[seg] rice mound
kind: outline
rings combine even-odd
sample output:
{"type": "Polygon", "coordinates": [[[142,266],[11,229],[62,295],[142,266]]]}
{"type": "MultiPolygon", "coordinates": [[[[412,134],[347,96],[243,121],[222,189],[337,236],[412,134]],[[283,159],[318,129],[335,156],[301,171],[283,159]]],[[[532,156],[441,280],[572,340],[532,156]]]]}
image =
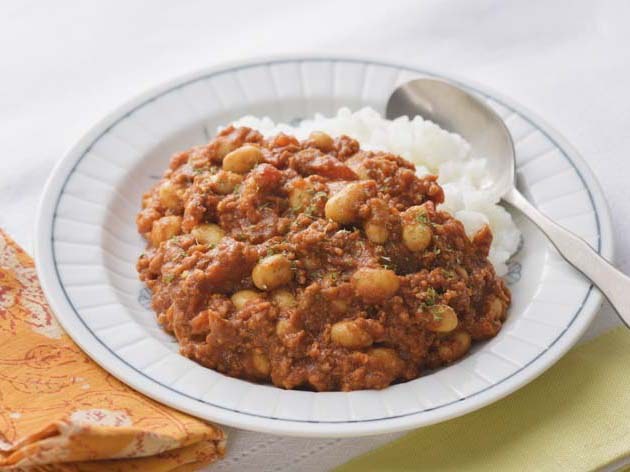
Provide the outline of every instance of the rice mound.
{"type": "Polygon", "coordinates": [[[304,119],[296,126],[280,123],[276,124],[268,117],[245,116],[233,122],[233,126],[246,126],[257,130],[267,137],[283,132],[305,140],[312,131],[324,131],[332,136],[347,135],[359,141],[362,149],[387,151],[402,156],[416,165],[418,175],[437,174],[445,193],[445,202],[439,207],[451,213],[464,224],[467,234],[471,236],[486,223],[494,233],[489,258],[499,276],[507,273],[506,261],[516,252],[520,239],[520,233],[511,216],[499,203],[497,199],[481,189],[489,177],[485,160],[471,157],[470,146],[461,136],[444,130],[434,123],[417,116],[410,120],[405,116],[391,121],[384,118],[372,108],[367,107],[353,113],[347,108],[340,108],[335,116],[329,118],[317,113],[313,119],[304,119]]]}

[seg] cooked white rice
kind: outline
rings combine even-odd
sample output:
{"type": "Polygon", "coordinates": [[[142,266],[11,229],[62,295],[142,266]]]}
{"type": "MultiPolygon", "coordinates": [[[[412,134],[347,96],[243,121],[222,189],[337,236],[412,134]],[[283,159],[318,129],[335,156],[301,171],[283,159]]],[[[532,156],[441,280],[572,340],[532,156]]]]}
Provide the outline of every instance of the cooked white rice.
{"type": "Polygon", "coordinates": [[[341,108],[336,116],[328,118],[317,113],[313,119],[307,119],[294,126],[281,123],[277,124],[270,119],[246,116],[232,123],[237,126],[246,126],[259,130],[264,136],[272,136],[282,132],[304,139],[314,130],[324,131],[333,136],[345,134],[358,140],[363,149],[386,151],[400,155],[416,164],[418,174],[434,173],[438,175],[445,192],[445,201],[440,208],[448,211],[463,223],[469,236],[488,223],[494,235],[489,257],[499,275],[507,273],[506,261],[518,248],[520,233],[510,215],[494,198],[480,189],[485,180],[489,178],[484,159],[472,159],[469,144],[459,135],[445,131],[437,125],[418,116],[411,120],[406,117],[390,120],[385,119],[373,109],[365,108],[353,113],[348,108],[341,108]]]}

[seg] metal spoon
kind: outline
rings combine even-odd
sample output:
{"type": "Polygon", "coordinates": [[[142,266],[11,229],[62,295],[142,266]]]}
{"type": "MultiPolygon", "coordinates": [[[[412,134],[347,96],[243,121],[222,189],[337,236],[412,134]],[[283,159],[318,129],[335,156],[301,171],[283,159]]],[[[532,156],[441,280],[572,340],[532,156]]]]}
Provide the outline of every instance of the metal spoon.
{"type": "Polygon", "coordinates": [[[598,254],[582,239],[551,220],[531,204],[515,187],[515,151],[510,133],[502,119],[487,105],[455,85],[442,80],[424,78],[410,81],[398,87],[389,98],[386,109],[387,119],[393,119],[405,115],[411,117],[418,115],[460,135],[468,141],[475,153],[487,159],[492,181],[484,189],[501,198],[522,212],[541,229],[565,259],[594,283],[607,298],[625,324],[630,328],[630,278],[618,270],[598,254]]]}

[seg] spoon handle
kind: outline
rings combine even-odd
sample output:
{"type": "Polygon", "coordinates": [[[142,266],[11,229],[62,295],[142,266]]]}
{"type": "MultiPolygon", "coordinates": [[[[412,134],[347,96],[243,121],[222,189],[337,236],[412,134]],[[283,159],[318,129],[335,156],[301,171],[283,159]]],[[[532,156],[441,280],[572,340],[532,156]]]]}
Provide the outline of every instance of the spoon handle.
{"type": "Polygon", "coordinates": [[[594,283],[607,298],[623,322],[630,328],[630,278],[617,269],[602,257],[584,240],[554,222],[536,208],[516,189],[512,188],[502,199],[520,210],[535,224],[539,227],[565,259],[594,283]]]}

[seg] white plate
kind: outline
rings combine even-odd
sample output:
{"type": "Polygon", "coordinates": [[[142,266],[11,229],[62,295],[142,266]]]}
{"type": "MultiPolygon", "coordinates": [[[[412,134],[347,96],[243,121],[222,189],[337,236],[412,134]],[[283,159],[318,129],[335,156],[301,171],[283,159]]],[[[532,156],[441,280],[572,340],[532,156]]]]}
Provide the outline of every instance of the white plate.
{"type": "MultiPolygon", "coordinates": [[[[245,114],[266,115],[285,121],[320,113],[330,114],[340,106],[359,107],[368,105],[382,111],[387,97],[397,84],[418,76],[435,74],[414,67],[363,59],[312,57],[258,61],[204,70],[151,90],[109,114],[79,141],[61,161],[48,181],[39,209],[35,252],[39,277],[50,304],[64,328],[93,359],[118,378],[156,400],[205,419],[232,426],[271,433],[307,436],[356,436],[414,428],[461,415],[501,398],[535,378],[560,358],[579,338],[600,307],[602,296],[561,259],[544,237],[518,215],[514,216],[525,237],[523,247],[511,263],[509,277],[514,301],[504,327],[497,337],[479,345],[462,361],[416,380],[377,391],[319,393],[285,390],[226,377],[178,355],[176,342],[162,331],[148,305],[148,293],[136,276],[135,263],[144,246],[134,222],[141,195],[165,169],[170,153],[207,141],[218,125],[245,114]]],[[[582,159],[556,132],[516,104],[482,88],[458,82],[483,97],[505,118],[516,142],[520,188],[549,216],[588,240],[604,257],[612,256],[612,239],[608,212],[600,188],[582,159]]]]}

